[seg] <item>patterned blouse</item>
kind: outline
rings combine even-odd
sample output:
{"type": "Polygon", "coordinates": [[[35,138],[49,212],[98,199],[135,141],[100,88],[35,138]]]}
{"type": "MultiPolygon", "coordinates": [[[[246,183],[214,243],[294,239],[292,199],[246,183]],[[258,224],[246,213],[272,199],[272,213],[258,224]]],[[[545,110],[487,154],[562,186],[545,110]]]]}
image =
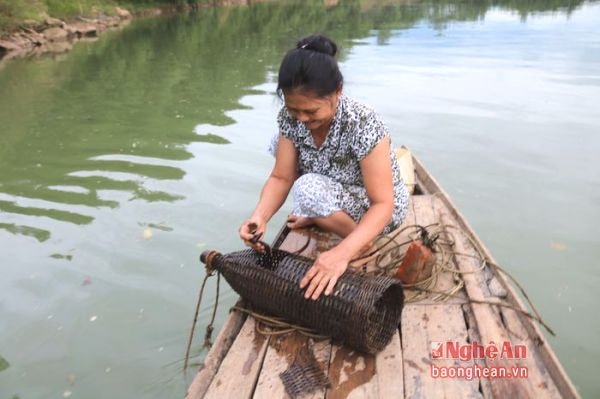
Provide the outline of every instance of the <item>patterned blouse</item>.
{"type": "MultiPolygon", "coordinates": [[[[335,115],[324,143],[317,148],[309,131],[304,124],[292,116],[284,105],[280,111],[277,119],[280,133],[292,141],[298,151],[298,171],[300,176],[311,173],[322,175],[330,178],[341,185],[346,192],[342,197],[346,198],[342,207],[358,222],[370,205],[364,184],[359,163],[385,137],[389,137],[387,128],[373,109],[341,94],[339,99],[335,115]]],[[[393,146],[390,144],[390,158],[392,163],[395,194],[395,207],[392,220],[385,230],[386,233],[397,227],[405,218],[408,205],[408,193],[400,174],[393,146]]]]}

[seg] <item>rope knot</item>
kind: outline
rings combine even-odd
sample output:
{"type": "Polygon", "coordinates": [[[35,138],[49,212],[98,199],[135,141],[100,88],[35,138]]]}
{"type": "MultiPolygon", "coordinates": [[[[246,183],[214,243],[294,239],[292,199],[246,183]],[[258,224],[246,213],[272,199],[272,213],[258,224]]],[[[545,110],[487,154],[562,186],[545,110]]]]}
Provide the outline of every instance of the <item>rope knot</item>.
{"type": "Polygon", "coordinates": [[[213,262],[216,256],[220,256],[221,254],[219,252],[215,251],[206,251],[202,253],[200,257],[200,261],[206,265],[206,271],[209,276],[213,276],[216,271],[215,267],[213,264],[213,262]]]}

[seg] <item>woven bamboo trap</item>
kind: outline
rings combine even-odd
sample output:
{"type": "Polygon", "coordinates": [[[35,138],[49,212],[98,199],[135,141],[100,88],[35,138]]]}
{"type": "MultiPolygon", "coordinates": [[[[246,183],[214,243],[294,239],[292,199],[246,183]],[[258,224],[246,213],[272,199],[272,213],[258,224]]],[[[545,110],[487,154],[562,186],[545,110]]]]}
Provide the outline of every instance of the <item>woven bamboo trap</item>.
{"type": "Polygon", "coordinates": [[[316,301],[304,298],[304,291],[299,288],[300,281],[314,261],[310,259],[284,251],[274,249],[263,254],[250,249],[222,255],[214,251],[203,252],[201,259],[209,269],[215,268],[223,275],[233,289],[251,304],[256,310],[286,319],[292,322],[315,330],[320,333],[341,341],[358,350],[369,353],[380,352],[389,342],[399,326],[404,299],[403,287],[400,281],[387,276],[369,276],[350,270],[346,271],[339,279],[332,294],[328,296],[322,294],[316,301]]]}

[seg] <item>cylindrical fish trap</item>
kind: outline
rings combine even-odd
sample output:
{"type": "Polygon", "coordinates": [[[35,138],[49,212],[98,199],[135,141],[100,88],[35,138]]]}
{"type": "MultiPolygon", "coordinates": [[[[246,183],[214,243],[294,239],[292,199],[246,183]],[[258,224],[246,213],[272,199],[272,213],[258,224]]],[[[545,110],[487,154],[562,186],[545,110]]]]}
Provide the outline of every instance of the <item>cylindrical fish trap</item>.
{"type": "Polygon", "coordinates": [[[351,270],[346,271],[339,279],[332,294],[328,296],[322,294],[316,301],[304,298],[304,290],[300,290],[299,283],[313,263],[311,259],[279,250],[272,250],[264,255],[250,249],[222,255],[214,251],[205,251],[200,258],[208,267],[218,269],[234,290],[253,305],[254,309],[276,316],[284,318],[291,322],[310,328],[344,342],[354,348],[367,353],[375,353],[382,350],[389,342],[399,326],[404,299],[403,289],[400,281],[387,276],[373,276],[363,275],[351,270]]]}

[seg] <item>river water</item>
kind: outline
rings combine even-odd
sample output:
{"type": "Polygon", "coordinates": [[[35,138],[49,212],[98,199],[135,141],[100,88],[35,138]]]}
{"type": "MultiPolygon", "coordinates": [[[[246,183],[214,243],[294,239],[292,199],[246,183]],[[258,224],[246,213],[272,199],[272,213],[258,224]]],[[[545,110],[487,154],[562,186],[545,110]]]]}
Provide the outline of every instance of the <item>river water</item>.
{"type": "MultiPolygon", "coordinates": [[[[580,392],[588,398],[600,395],[596,374],[600,351],[593,342],[600,337],[600,320],[596,317],[600,282],[598,231],[600,212],[600,2],[540,1],[526,2],[495,1],[496,6],[441,1],[426,3],[350,1],[328,8],[319,1],[263,4],[136,21],[121,31],[107,33],[94,43],[80,43],[68,54],[5,63],[0,72],[0,253],[2,261],[0,284],[0,396],[8,398],[182,398],[190,378],[182,374],[184,351],[199,286],[205,273],[196,258],[203,249],[240,250],[236,228],[251,211],[273,162],[265,148],[276,129],[275,116],[281,102],[273,95],[275,74],[283,53],[301,36],[318,30],[335,38],[340,46],[346,93],[375,107],[387,123],[396,145],[407,144],[441,183],[497,259],[521,281],[558,337],[549,340],[580,392]]],[[[195,363],[201,361],[200,343],[212,303],[214,284],[208,288],[194,347],[195,363]]],[[[219,328],[237,295],[225,288],[217,323],[219,328]]],[[[271,223],[268,238],[273,239],[290,204],[271,223]]]]}

